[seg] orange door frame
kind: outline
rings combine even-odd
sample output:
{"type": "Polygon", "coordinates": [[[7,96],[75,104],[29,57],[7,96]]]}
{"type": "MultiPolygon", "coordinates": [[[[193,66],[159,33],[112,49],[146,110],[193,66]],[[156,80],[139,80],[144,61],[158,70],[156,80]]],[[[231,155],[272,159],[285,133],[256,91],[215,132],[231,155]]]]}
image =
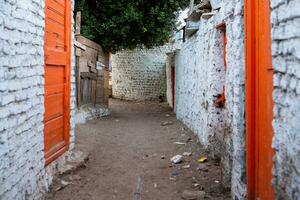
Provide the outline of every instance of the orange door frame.
{"type": "Polygon", "coordinates": [[[272,98],[273,86],[273,75],[271,54],[270,21],[270,0],[245,0],[245,35],[246,79],[246,141],[247,195],[247,200],[254,200],[258,199],[263,200],[270,200],[274,199],[274,193],[272,187],[272,160],[274,153],[271,146],[272,146],[273,131],[272,127],[273,111],[273,102],[272,98]]]}
{"type": "Polygon", "coordinates": [[[45,0],[45,45],[44,49],[45,53],[45,108],[44,121],[45,125],[44,130],[44,139],[45,165],[47,165],[57,158],[69,149],[70,129],[70,78],[71,44],[71,4],[70,0],[45,0]],[[64,28],[60,29],[53,25],[53,20],[60,19],[64,16],[64,28]],[[63,97],[57,101],[60,104],[53,104],[49,98],[49,96],[59,95],[59,94],[63,93],[63,97]],[[58,9],[58,6],[64,13],[64,15],[57,14],[57,12],[53,12],[53,9],[58,9]],[[58,114],[63,117],[61,121],[52,123],[57,119],[58,114]],[[55,70],[58,70],[64,66],[62,73],[55,73],[55,70]],[[58,142],[54,142],[53,138],[55,137],[62,141],[58,142]]]}

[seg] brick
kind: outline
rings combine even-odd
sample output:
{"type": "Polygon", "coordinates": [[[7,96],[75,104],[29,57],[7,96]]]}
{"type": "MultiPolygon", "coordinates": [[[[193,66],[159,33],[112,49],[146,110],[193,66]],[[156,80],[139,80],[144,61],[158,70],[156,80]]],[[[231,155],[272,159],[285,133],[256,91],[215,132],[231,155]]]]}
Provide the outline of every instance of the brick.
{"type": "MultiPolygon", "coordinates": [[[[44,30],[45,20],[44,22],[45,2],[41,0],[5,0],[0,2],[0,109],[0,199],[41,199],[42,195],[51,183],[55,170],[47,171],[44,166],[44,143],[43,139],[44,127],[44,30]]],[[[74,138],[74,129],[70,133],[72,138],[74,138]]],[[[74,70],[75,62],[72,62],[72,71],[74,70]]],[[[71,100],[74,101],[76,95],[72,95],[71,100]]],[[[55,162],[64,162],[60,159],[55,162]]],[[[70,118],[74,121],[74,115],[70,118]]],[[[71,85],[73,90],[75,85],[71,85]]]]}
{"type": "MultiPolygon", "coordinates": [[[[200,22],[200,28],[195,36],[187,40],[183,45],[179,52],[175,55],[176,88],[175,109],[177,117],[198,135],[200,142],[218,157],[222,158],[223,184],[226,187],[231,187],[232,193],[238,199],[245,199],[246,194],[245,171],[245,149],[244,88],[245,78],[244,67],[244,20],[242,16],[243,5],[243,1],[235,0],[237,1],[224,2],[219,12],[215,14],[210,23],[200,22]],[[221,32],[214,27],[221,21],[225,21],[226,25],[227,41],[227,52],[226,56],[227,66],[227,72],[224,71],[224,66],[222,41],[221,32]],[[226,93],[226,106],[222,109],[216,108],[213,103],[217,95],[221,94],[224,86],[226,93]],[[228,134],[224,132],[224,127],[228,128],[228,134]],[[220,147],[225,145],[225,149],[220,147]],[[231,14],[234,9],[234,15],[231,14]]],[[[167,62],[167,95],[170,99],[170,92],[171,88],[170,83],[170,59],[167,62]]]]}
{"type": "Polygon", "coordinates": [[[165,53],[167,52],[168,46],[146,50],[148,49],[141,50],[139,49],[132,51],[125,51],[117,52],[113,57],[112,70],[113,78],[112,76],[113,88],[113,96],[116,98],[131,100],[159,100],[159,96],[165,97],[165,61],[166,57],[165,53]]]}
{"type": "MultiPolygon", "coordinates": [[[[277,199],[293,199],[300,196],[300,187],[298,182],[299,178],[299,171],[297,170],[300,166],[298,159],[300,152],[299,143],[300,145],[299,130],[299,124],[300,118],[299,114],[300,90],[300,70],[299,66],[300,50],[299,46],[300,36],[300,31],[299,26],[300,22],[299,17],[300,16],[298,7],[300,6],[300,2],[296,0],[271,0],[271,5],[272,9],[271,13],[272,23],[272,43],[273,65],[275,70],[281,72],[280,88],[275,89],[273,94],[274,104],[274,113],[273,128],[274,130],[273,147],[277,150],[274,159],[274,168],[273,172],[274,176],[273,180],[275,193],[277,199]]],[[[273,80],[276,87],[278,81],[273,80]]]]}

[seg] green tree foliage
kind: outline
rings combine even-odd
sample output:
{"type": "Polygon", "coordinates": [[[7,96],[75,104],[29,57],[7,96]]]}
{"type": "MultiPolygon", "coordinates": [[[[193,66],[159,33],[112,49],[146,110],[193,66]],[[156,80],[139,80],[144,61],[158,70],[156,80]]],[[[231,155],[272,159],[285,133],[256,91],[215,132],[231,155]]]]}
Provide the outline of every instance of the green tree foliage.
{"type": "Polygon", "coordinates": [[[166,43],[171,33],[174,29],[176,21],[176,12],[188,5],[189,0],[76,0],[76,11],[82,11],[82,20],[81,33],[86,37],[102,45],[105,50],[113,52],[122,49],[133,49],[140,46],[144,46],[148,48],[166,43]]]}

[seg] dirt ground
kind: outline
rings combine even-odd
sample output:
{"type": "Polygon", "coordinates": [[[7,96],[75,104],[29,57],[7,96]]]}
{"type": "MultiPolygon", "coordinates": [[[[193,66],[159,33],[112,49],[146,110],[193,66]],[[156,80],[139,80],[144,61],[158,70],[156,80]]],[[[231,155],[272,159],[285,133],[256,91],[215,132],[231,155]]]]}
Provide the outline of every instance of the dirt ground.
{"type": "Polygon", "coordinates": [[[209,158],[207,162],[202,164],[197,162],[198,158],[207,155],[202,147],[198,144],[197,139],[190,130],[177,120],[175,116],[166,105],[165,103],[141,102],[131,102],[112,100],[110,102],[111,115],[108,117],[91,121],[87,123],[76,127],[76,149],[90,153],[89,161],[87,162],[85,167],[70,174],[59,177],[52,186],[52,190],[45,199],[54,200],[127,200],[131,199],[152,200],[178,200],[182,199],[181,195],[184,190],[203,190],[206,192],[205,199],[229,199],[229,192],[223,190],[220,179],[221,175],[220,167],[218,162],[209,158]],[[177,164],[171,164],[170,158],[178,154],[182,154],[185,152],[191,152],[192,156],[184,156],[184,162],[177,164]],[[68,182],[67,186],[57,191],[57,184],[63,181],[68,182]],[[174,144],[177,142],[185,143],[187,144],[174,144]]]}

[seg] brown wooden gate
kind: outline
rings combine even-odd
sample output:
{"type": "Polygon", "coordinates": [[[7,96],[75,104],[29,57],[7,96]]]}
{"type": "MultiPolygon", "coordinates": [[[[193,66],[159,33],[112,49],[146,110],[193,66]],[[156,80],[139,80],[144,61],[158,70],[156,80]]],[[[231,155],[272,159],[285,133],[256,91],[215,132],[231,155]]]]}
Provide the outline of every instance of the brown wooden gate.
{"type": "Polygon", "coordinates": [[[70,110],[70,46],[71,24],[70,11],[71,9],[70,0],[45,0],[45,46],[44,50],[45,56],[45,100],[44,129],[44,148],[46,163],[47,164],[54,160],[68,149],[69,142],[70,110]]]}

